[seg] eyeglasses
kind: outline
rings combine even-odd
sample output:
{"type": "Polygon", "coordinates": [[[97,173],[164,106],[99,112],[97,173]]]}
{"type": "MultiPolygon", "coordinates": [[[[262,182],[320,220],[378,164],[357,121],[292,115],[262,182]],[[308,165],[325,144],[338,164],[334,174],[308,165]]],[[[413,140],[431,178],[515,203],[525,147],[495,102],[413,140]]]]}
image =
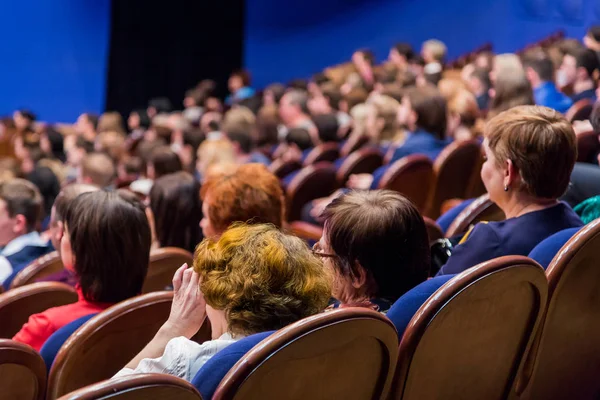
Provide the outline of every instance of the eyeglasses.
{"type": "Polygon", "coordinates": [[[316,242],[313,246],[312,251],[316,256],[328,258],[336,258],[339,257],[335,254],[325,253],[321,248],[319,242],[316,242]]]}

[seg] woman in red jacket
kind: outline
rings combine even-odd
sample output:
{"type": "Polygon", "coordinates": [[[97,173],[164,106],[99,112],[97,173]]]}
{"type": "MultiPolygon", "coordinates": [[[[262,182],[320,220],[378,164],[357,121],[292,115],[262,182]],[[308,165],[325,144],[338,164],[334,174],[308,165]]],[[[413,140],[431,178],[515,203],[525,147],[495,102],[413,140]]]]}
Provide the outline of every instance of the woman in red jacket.
{"type": "Polygon", "coordinates": [[[80,299],[75,303],[49,309],[41,313],[32,315],[20,331],[12,339],[29,345],[38,351],[47,339],[61,327],[83,316],[99,312],[114,304],[139,294],[147,271],[150,250],[151,234],[143,205],[133,197],[116,192],[97,191],[82,194],[74,199],[64,218],[64,233],[60,242],[61,258],[65,268],[73,271],[78,278],[77,291],[80,299]]]}

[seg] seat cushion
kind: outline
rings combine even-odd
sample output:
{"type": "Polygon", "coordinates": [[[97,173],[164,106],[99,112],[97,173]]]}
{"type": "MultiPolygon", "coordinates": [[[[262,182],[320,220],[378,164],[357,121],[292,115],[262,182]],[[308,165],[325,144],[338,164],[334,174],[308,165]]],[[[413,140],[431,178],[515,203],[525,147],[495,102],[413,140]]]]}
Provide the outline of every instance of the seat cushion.
{"type": "Polygon", "coordinates": [[[581,228],[570,228],[558,232],[550,236],[541,242],[529,253],[529,257],[536,261],[546,270],[555,256],[558,252],[574,234],[578,232],[581,228]]]}

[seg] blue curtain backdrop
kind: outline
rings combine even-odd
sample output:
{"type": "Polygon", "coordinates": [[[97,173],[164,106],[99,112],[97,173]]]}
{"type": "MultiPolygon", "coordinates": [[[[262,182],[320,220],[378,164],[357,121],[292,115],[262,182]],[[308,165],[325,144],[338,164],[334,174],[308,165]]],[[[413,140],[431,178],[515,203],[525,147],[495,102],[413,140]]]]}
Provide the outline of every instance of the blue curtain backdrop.
{"type": "Polygon", "coordinates": [[[52,121],[73,121],[82,111],[99,112],[103,110],[105,92],[106,60],[108,51],[109,31],[110,0],[20,0],[16,1],[3,1],[0,7],[2,18],[0,25],[0,91],[0,115],[9,115],[17,108],[26,107],[36,112],[41,119],[52,121]]]}
{"type": "Polygon", "coordinates": [[[400,41],[407,41],[418,47],[426,39],[439,38],[448,44],[450,58],[456,57],[488,41],[492,41],[497,52],[514,51],[559,29],[564,29],[568,36],[581,38],[590,24],[600,22],[600,0],[285,0],[246,0],[245,66],[253,72],[255,86],[261,87],[273,81],[285,82],[297,77],[307,77],[327,66],[348,60],[353,50],[363,47],[372,48],[380,60],[386,57],[391,44],[400,41]]]}

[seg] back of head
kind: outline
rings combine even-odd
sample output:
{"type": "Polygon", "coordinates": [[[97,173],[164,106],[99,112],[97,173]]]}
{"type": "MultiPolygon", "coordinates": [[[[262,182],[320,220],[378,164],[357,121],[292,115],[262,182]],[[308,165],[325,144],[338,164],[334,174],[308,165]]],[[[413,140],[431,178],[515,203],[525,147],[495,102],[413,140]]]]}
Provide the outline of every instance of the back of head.
{"type": "Polygon", "coordinates": [[[590,38],[596,42],[596,43],[600,43],[600,25],[593,25],[595,26],[591,26],[587,31],[586,36],[590,38]]]}
{"type": "Polygon", "coordinates": [[[334,114],[322,114],[318,115],[315,115],[312,119],[318,131],[319,139],[323,142],[338,142],[340,139],[338,135],[339,126],[338,117],[334,114]]]}
{"type": "Polygon", "coordinates": [[[283,84],[277,83],[273,83],[266,87],[265,90],[272,94],[274,99],[275,103],[278,104],[285,93],[286,89],[286,88],[283,84]]]}
{"type": "Polygon", "coordinates": [[[415,206],[399,193],[386,190],[377,191],[356,191],[343,195],[332,201],[325,209],[322,216],[324,220],[324,235],[328,240],[330,246],[337,256],[334,262],[344,275],[353,275],[358,262],[367,272],[370,283],[368,295],[394,301],[407,291],[427,279],[430,266],[430,258],[427,231],[422,217],[415,206]]]}
{"type": "Polygon", "coordinates": [[[90,153],[84,158],[82,165],[81,176],[83,180],[83,183],[88,183],[103,188],[111,185],[116,174],[116,169],[112,160],[108,155],[101,153],[90,153]]]}
{"type": "Polygon", "coordinates": [[[582,48],[577,50],[571,51],[570,55],[574,57],[576,61],[576,67],[585,69],[590,79],[594,77],[594,72],[600,69],[598,57],[596,53],[592,49],[582,48]]]}
{"type": "Polygon", "coordinates": [[[459,91],[466,88],[466,84],[460,79],[448,78],[444,78],[439,81],[437,85],[441,95],[448,101],[451,98],[459,91]]]}
{"type": "Polygon", "coordinates": [[[552,61],[548,55],[541,49],[534,49],[527,52],[523,55],[522,61],[525,68],[530,68],[537,73],[541,81],[546,82],[554,82],[554,65],[552,61]]]}
{"type": "Polygon", "coordinates": [[[295,144],[302,151],[307,150],[313,147],[313,143],[310,134],[307,129],[301,128],[291,128],[288,132],[285,138],[285,142],[289,144],[295,144]]]}
{"type": "MultiPolygon", "coordinates": [[[[43,201],[42,197],[37,187],[32,183],[24,179],[16,178],[6,181],[0,183],[0,200],[4,202],[9,217],[13,218],[18,215],[23,215],[25,222],[25,230],[28,232],[35,230],[36,226],[40,220],[42,211],[43,201]]],[[[6,243],[2,243],[4,246],[6,243]]]]}
{"type": "Polygon", "coordinates": [[[104,112],[100,117],[98,121],[97,130],[98,132],[113,131],[121,133],[125,133],[123,120],[121,115],[117,112],[104,112]]]}
{"type": "Polygon", "coordinates": [[[572,125],[558,112],[550,108],[539,106],[519,106],[504,112],[491,119],[486,126],[484,134],[488,145],[495,157],[498,164],[504,165],[507,160],[511,160],[520,175],[523,185],[520,189],[537,198],[548,199],[555,199],[563,195],[567,188],[577,155],[576,140],[572,125]]]}
{"type": "Polygon", "coordinates": [[[376,118],[383,121],[383,125],[381,130],[379,133],[379,139],[385,141],[394,140],[400,129],[397,119],[397,116],[400,103],[391,97],[384,95],[377,95],[371,97],[367,103],[374,107],[376,118]]]}
{"type": "Polygon", "coordinates": [[[296,89],[292,89],[285,93],[284,97],[286,98],[290,105],[297,106],[302,113],[309,114],[308,105],[308,96],[305,91],[296,89]]]}
{"type": "Polygon", "coordinates": [[[240,106],[231,109],[225,113],[221,127],[224,132],[228,132],[230,130],[237,130],[235,131],[244,130],[250,132],[255,128],[256,122],[256,118],[254,114],[251,110],[246,107],[240,106]]]}
{"type": "Polygon", "coordinates": [[[206,239],[198,246],[194,258],[194,269],[200,276],[200,287],[208,305],[215,309],[224,311],[230,332],[235,335],[247,335],[281,328],[298,320],[323,311],[331,294],[330,279],[324,270],[321,263],[311,252],[304,241],[294,236],[285,234],[275,227],[267,224],[249,225],[240,224],[229,229],[217,240],[206,239]]]}
{"type": "Polygon", "coordinates": [[[461,89],[452,97],[448,100],[448,110],[449,112],[460,116],[460,120],[461,124],[468,128],[473,128],[480,113],[476,98],[468,89],[461,89]]]}
{"type": "Polygon", "coordinates": [[[416,123],[417,127],[435,135],[440,139],[444,138],[447,126],[447,105],[446,101],[437,88],[432,85],[426,85],[407,89],[406,95],[410,102],[411,108],[417,114],[417,119],[416,123]]]}
{"type": "Polygon", "coordinates": [[[447,48],[445,44],[439,40],[435,39],[431,39],[423,42],[423,53],[428,53],[436,61],[442,64],[444,63],[447,52],[447,48]]]}
{"type": "Polygon", "coordinates": [[[514,54],[502,54],[495,57],[494,62],[494,86],[495,94],[492,100],[490,108],[491,116],[496,115],[501,112],[520,105],[531,105],[535,104],[532,89],[519,58],[514,54]]]}
{"type": "Polygon", "coordinates": [[[151,164],[154,170],[154,180],[165,175],[180,171],[184,168],[178,155],[168,146],[161,146],[153,149],[150,159],[151,164]]]}
{"type": "Polygon", "coordinates": [[[217,140],[207,140],[203,142],[198,149],[197,154],[200,172],[203,174],[208,172],[211,167],[220,164],[234,164],[236,160],[234,148],[231,142],[226,139],[219,139],[217,140]]]}
{"type": "Polygon", "coordinates": [[[475,78],[480,81],[483,87],[484,92],[486,93],[490,90],[491,84],[489,74],[489,70],[482,68],[475,68],[471,74],[470,76],[471,78],[475,78]]]}
{"type": "Polygon", "coordinates": [[[405,57],[407,61],[413,58],[414,56],[414,52],[412,46],[408,43],[397,43],[393,48],[401,55],[405,57]]]}
{"type": "Polygon", "coordinates": [[[203,202],[208,202],[209,212],[207,216],[215,229],[222,232],[233,222],[270,223],[278,227],[282,227],[284,210],[283,193],[278,178],[273,174],[262,164],[245,164],[230,172],[210,177],[202,186],[201,194],[203,202]]]}
{"type": "Polygon", "coordinates": [[[97,138],[97,145],[99,148],[98,150],[105,152],[110,156],[115,163],[119,162],[125,153],[125,137],[122,133],[115,131],[104,131],[99,134],[97,138]]]}
{"type": "Polygon", "coordinates": [[[125,300],[140,293],[148,267],[151,239],[150,229],[143,205],[133,197],[126,197],[117,192],[99,190],[81,194],[73,200],[65,215],[65,227],[68,234],[74,262],[73,268],[78,278],[84,297],[89,301],[112,303],[125,300]]]}
{"type": "Polygon", "coordinates": [[[87,184],[77,183],[73,183],[63,188],[57,196],[53,205],[54,209],[53,217],[51,222],[62,222],[67,211],[70,207],[71,202],[78,196],[83,193],[85,193],[100,190],[97,186],[87,184]]]}
{"type": "Polygon", "coordinates": [[[273,105],[265,105],[259,110],[256,121],[257,132],[258,136],[257,145],[261,146],[264,145],[272,145],[278,143],[278,126],[280,122],[277,106],[273,105]]]}
{"type": "Polygon", "coordinates": [[[43,203],[44,215],[46,216],[50,215],[51,208],[56,198],[60,191],[60,184],[58,179],[50,168],[44,167],[38,165],[31,173],[27,175],[27,179],[37,187],[43,199],[43,203]]]}
{"type": "Polygon", "coordinates": [[[202,215],[200,196],[200,185],[191,174],[182,171],[163,176],[155,180],[150,193],[150,206],[154,215],[157,237],[161,247],[166,247],[170,246],[182,248],[192,252],[201,239],[201,234],[199,225],[202,215]]]}

